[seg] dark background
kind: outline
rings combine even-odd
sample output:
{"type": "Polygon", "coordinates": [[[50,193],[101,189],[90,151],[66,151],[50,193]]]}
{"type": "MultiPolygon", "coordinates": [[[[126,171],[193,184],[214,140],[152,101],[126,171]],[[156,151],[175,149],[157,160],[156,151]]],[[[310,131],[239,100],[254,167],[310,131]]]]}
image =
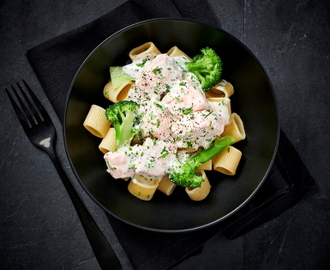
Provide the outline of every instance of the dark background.
{"type": "MultiPolygon", "coordinates": [[[[172,269],[330,269],[330,209],[329,136],[330,128],[328,118],[329,113],[330,25],[330,2],[325,0],[292,1],[208,0],[221,24],[222,28],[232,34],[248,46],[259,59],[270,76],[278,100],[279,114],[282,129],[286,133],[319,186],[317,193],[304,199],[298,204],[275,219],[234,240],[227,240],[220,232],[204,244],[202,252],[185,260],[172,269]]],[[[54,118],[58,129],[60,125],[25,55],[27,50],[49,39],[88,23],[113,9],[126,1],[94,0],[45,0],[0,0],[0,145],[0,269],[100,269],[76,214],[50,160],[42,152],[31,145],[18,122],[4,90],[8,86],[24,78],[32,85],[35,91],[54,118]]],[[[88,207],[120,257],[125,269],[130,269],[130,265],[114,234],[104,213],[84,192],[74,178],[65,155],[62,138],[59,138],[58,150],[65,168],[88,207]]]]}

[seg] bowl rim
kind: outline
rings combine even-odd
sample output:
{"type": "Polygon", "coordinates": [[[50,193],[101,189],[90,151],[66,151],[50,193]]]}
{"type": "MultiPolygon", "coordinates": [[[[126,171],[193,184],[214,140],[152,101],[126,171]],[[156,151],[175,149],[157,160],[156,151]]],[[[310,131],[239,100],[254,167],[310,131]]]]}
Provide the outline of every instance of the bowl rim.
{"type": "Polygon", "coordinates": [[[255,195],[263,184],[268,176],[270,171],[274,164],[278,149],[280,137],[280,122],[278,108],[278,101],[273,84],[266,70],[258,58],[251,50],[251,49],[235,36],[220,27],[213,26],[207,23],[188,18],[172,17],[160,17],[156,18],[148,19],[136,22],[126,26],[112,33],[101,42],[88,54],[80,65],[72,79],[67,94],[65,104],[65,112],[63,118],[63,125],[62,134],[63,134],[65,150],[70,166],[83,189],[94,202],[103,210],[108,214],[125,223],[144,230],[165,233],[175,233],[190,232],[204,229],[224,221],[244,207],[255,195]],[[69,148],[66,135],[66,122],[68,111],[68,105],[73,87],[77,78],[79,75],[83,67],[89,59],[102,45],[115,36],[129,29],[149,23],[157,22],[159,21],[183,21],[203,25],[214,29],[214,30],[222,32],[227,35],[244,48],[257,63],[263,72],[270,87],[275,109],[276,123],[276,139],[273,153],[266,171],[259,183],[252,193],[237,207],[225,215],[217,219],[202,225],[190,228],[182,229],[162,229],[143,226],[126,220],[111,212],[98,201],[85,186],[74,166],[74,165],[69,153],[69,148]]]}

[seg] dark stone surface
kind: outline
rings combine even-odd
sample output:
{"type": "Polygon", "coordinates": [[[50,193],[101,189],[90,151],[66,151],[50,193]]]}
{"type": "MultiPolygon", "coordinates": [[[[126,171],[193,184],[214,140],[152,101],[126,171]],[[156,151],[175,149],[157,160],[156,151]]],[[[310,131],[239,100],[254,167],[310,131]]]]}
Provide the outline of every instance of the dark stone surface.
{"type": "MultiPolygon", "coordinates": [[[[330,269],[330,190],[329,155],[330,135],[329,115],[330,25],[330,2],[325,0],[293,1],[241,1],[209,0],[215,11],[223,28],[245,43],[256,55],[267,71],[274,86],[278,101],[281,126],[301,156],[319,186],[319,192],[312,197],[306,198],[282,215],[239,238],[229,241],[220,233],[206,242],[201,252],[176,265],[173,269],[330,269]]],[[[18,122],[3,88],[23,78],[29,81],[51,114],[55,115],[25,56],[26,50],[47,40],[91,21],[113,9],[125,1],[86,0],[74,1],[68,0],[48,1],[1,1],[0,2],[0,106],[1,110],[0,133],[0,269],[99,269],[98,265],[76,214],[48,157],[30,144],[18,122]]],[[[77,182],[73,181],[79,193],[122,260],[125,269],[131,268],[103,212],[84,192],[77,182]]],[[[60,139],[58,146],[62,161],[70,177],[74,179],[60,139]]],[[[61,133],[61,127],[55,117],[57,129],[61,133]]]]}

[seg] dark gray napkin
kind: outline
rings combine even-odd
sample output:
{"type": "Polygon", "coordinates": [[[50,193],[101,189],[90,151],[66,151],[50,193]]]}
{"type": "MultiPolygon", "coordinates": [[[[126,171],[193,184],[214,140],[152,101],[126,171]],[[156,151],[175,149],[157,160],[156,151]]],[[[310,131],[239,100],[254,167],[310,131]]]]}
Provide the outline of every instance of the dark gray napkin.
{"type": "MultiPolygon", "coordinates": [[[[229,239],[236,238],[270,220],[276,217],[297,203],[307,194],[316,189],[316,185],[314,180],[285,134],[281,131],[279,147],[275,162],[266,180],[255,196],[241,209],[223,222],[199,231],[179,234],[168,234],[144,231],[126,224],[109,215],[109,220],[122,246],[135,269],[167,269],[174,265],[200,248],[207,240],[220,231],[229,239]]],[[[58,115],[59,119],[63,122],[66,98],[71,81],[82,62],[97,45],[113,33],[122,28],[138,21],[160,17],[180,17],[194,19],[220,28],[219,23],[206,1],[192,0],[167,0],[153,1],[133,0],[127,2],[110,12],[90,23],[46,42],[29,50],[27,56],[44,90],[58,115]]]]}

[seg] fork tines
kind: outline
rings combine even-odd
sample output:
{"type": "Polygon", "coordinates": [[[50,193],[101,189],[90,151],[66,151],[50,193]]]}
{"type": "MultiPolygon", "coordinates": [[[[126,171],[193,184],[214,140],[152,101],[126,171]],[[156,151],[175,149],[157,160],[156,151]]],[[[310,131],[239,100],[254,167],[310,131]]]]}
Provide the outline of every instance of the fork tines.
{"type": "Polygon", "coordinates": [[[11,85],[12,91],[14,94],[13,96],[6,87],[6,92],[20,121],[22,125],[27,125],[30,129],[33,125],[37,125],[39,121],[40,122],[44,121],[44,116],[42,116],[43,109],[42,105],[38,99],[33,92],[29,85],[23,79],[22,83],[17,82],[16,85],[11,85]],[[23,87],[25,90],[24,92],[23,87]]]}

